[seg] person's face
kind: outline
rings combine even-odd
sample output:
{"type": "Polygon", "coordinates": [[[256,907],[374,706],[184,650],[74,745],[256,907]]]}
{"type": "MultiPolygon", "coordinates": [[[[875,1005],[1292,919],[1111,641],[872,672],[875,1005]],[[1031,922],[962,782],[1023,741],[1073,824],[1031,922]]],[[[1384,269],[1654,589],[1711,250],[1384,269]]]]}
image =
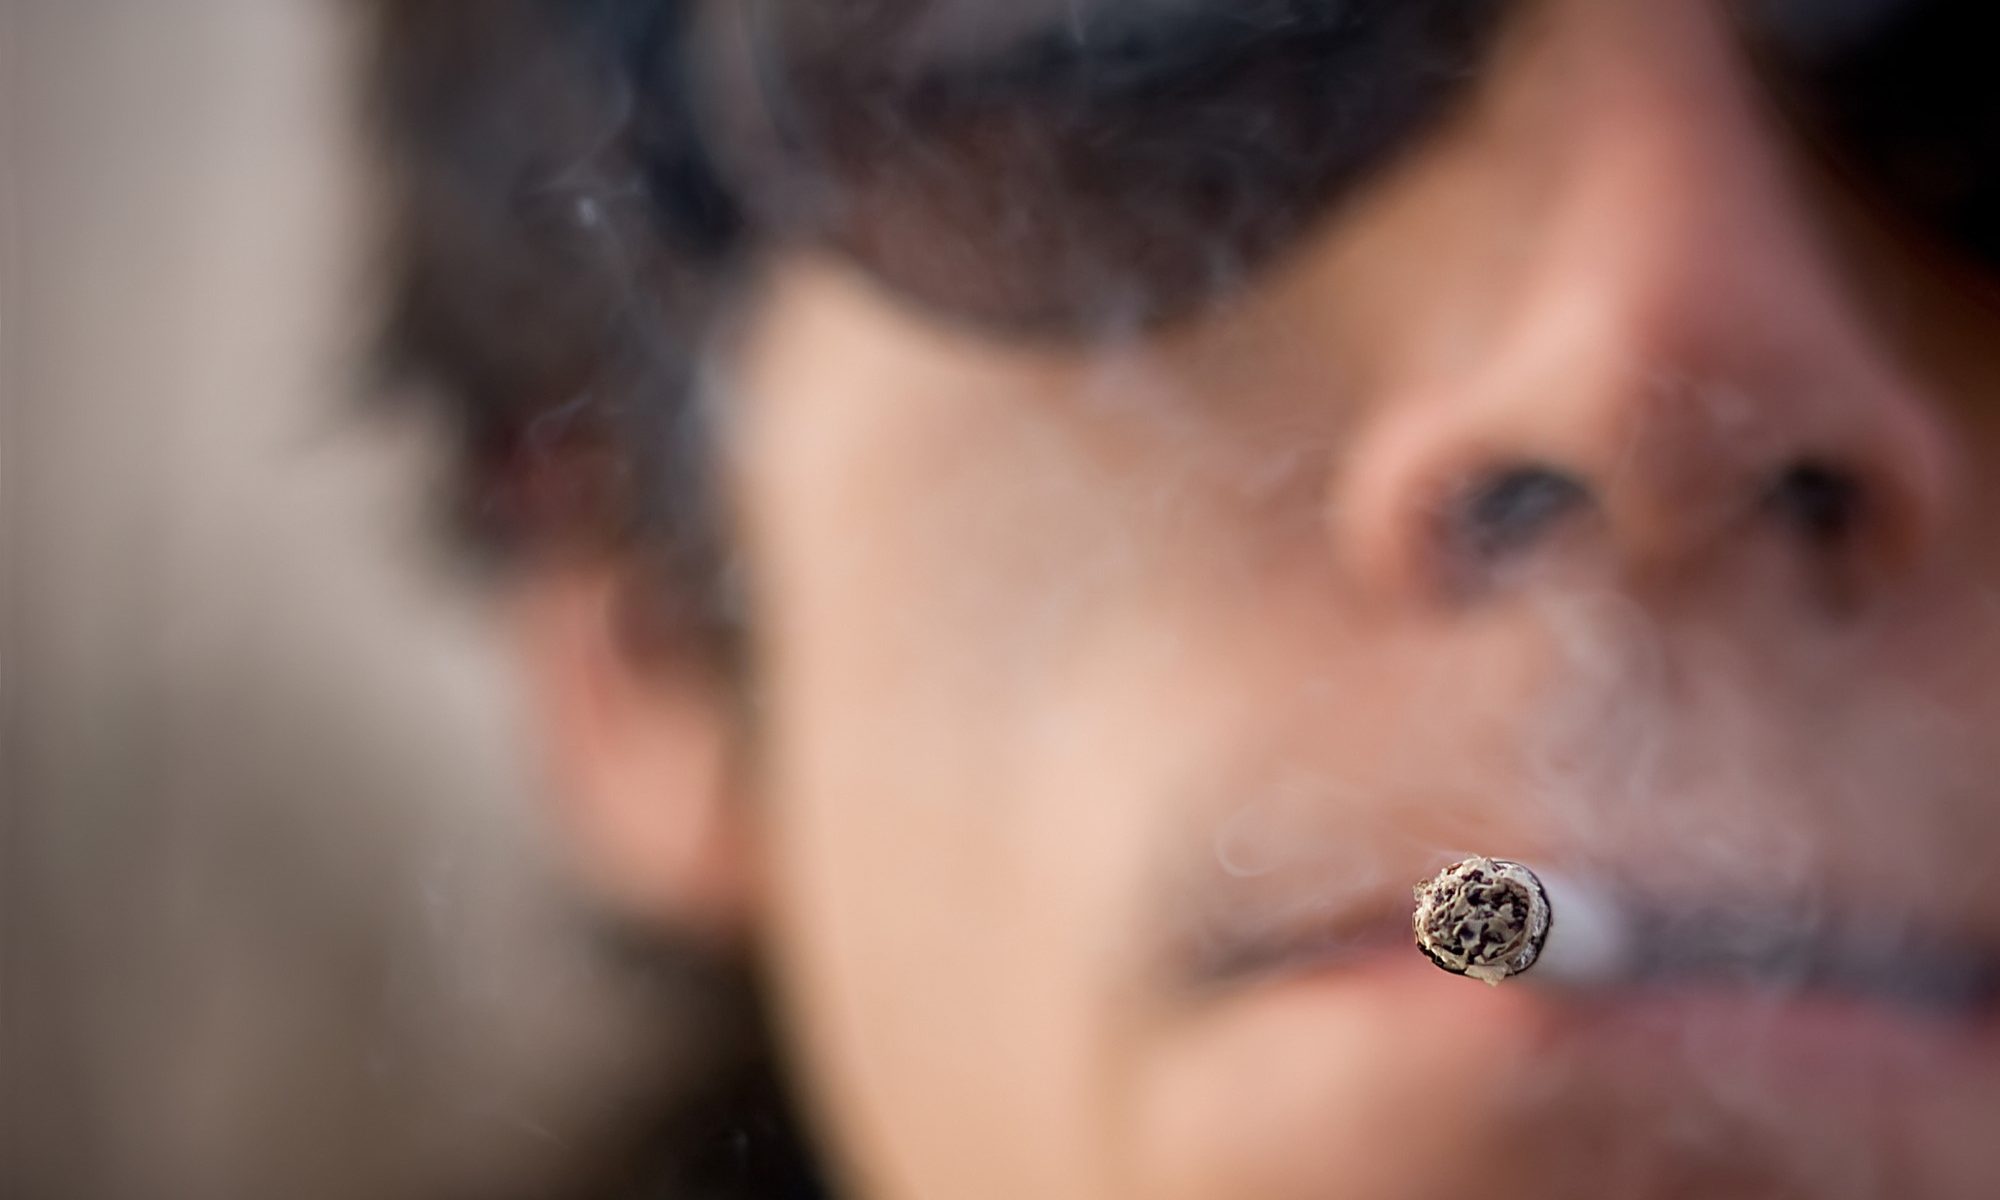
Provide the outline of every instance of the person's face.
{"type": "Polygon", "coordinates": [[[2000,318],[1988,282],[1855,188],[1776,110],[1723,7],[1703,0],[1549,0],[1511,5],[1479,72],[1440,120],[1322,219],[1291,236],[1225,303],[1115,339],[1009,337],[943,318],[835,254],[780,255],[718,373],[755,631],[755,788],[747,803],[757,942],[777,984],[801,1082],[845,1180],[880,1200],[1116,1198],[1171,1200],[1487,1196],[1989,1196],[2000,1179],[2000,1040],[1990,1011],[1929,1011],[1758,978],[1577,996],[1448,978],[1407,946],[1410,884],[1458,856],[1485,852],[1617,879],[1669,907],[1747,897],[1831,940],[1894,929],[1987,956],[2000,946],[2000,598],[2000,318]]]}

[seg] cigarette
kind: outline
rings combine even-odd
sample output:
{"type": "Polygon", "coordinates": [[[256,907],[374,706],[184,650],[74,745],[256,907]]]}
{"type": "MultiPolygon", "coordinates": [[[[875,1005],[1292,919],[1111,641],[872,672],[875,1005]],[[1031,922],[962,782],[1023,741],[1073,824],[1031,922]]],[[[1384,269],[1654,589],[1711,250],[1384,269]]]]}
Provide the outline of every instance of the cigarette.
{"type": "Polygon", "coordinates": [[[1632,973],[1630,923],[1614,900],[1581,882],[1505,859],[1474,857],[1455,863],[1415,887],[1414,935],[1418,948],[1442,970],[1494,985],[1533,970],[1538,981],[1583,986],[1612,982],[1632,973]]]}
{"type": "Polygon", "coordinates": [[[1978,1015],[2000,1009],[2000,949],[1973,939],[1911,929],[1872,928],[1804,918],[1775,904],[1725,906],[1713,901],[1680,911],[1649,907],[1632,895],[1508,859],[1473,857],[1454,863],[1415,887],[1415,944],[1437,967],[1493,985],[1524,975],[1530,983],[1582,990],[1714,980],[1780,991],[1824,991],[1874,999],[1941,1015],[1978,1015]]]}

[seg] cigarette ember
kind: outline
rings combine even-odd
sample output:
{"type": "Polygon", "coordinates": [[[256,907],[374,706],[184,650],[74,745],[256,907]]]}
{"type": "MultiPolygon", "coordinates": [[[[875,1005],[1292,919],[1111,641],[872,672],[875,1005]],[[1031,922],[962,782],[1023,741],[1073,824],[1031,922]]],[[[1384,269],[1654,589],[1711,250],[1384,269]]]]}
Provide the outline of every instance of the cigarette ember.
{"type": "Polygon", "coordinates": [[[1550,929],[1551,909],[1542,881],[1526,867],[1510,860],[1474,857],[1453,864],[1415,888],[1414,932],[1418,948],[1443,970],[1495,985],[1532,967],[1541,954],[1550,929]]]}

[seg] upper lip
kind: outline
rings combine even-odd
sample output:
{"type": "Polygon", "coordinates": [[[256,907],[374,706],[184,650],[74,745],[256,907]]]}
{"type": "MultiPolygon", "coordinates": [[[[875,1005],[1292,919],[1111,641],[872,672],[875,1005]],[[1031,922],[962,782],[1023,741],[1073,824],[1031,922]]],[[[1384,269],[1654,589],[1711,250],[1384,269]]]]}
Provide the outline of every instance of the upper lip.
{"type": "Polygon", "coordinates": [[[1407,950],[1413,956],[1410,903],[1405,893],[1374,895],[1346,907],[1309,903],[1282,906],[1277,912],[1250,904],[1207,921],[1185,956],[1189,975],[1201,985],[1227,986],[1269,976],[1339,968],[1407,950]]]}

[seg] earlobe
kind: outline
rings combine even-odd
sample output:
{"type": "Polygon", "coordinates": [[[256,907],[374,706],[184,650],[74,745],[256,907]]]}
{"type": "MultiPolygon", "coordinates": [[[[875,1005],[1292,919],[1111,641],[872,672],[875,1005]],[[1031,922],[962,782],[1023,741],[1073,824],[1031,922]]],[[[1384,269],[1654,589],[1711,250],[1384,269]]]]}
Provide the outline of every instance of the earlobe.
{"type": "Polygon", "coordinates": [[[723,678],[705,646],[654,646],[642,654],[629,635],[629,605],[646,602],[632,572],[604,562],[537,565],[521,583],[515,621],[535,720],[548,764],[554,820],[588,886],[626,916],[687,933],[727,940],[741,936],[751,909],[750,826],[736,758],[738,739],[723,678]]]}

